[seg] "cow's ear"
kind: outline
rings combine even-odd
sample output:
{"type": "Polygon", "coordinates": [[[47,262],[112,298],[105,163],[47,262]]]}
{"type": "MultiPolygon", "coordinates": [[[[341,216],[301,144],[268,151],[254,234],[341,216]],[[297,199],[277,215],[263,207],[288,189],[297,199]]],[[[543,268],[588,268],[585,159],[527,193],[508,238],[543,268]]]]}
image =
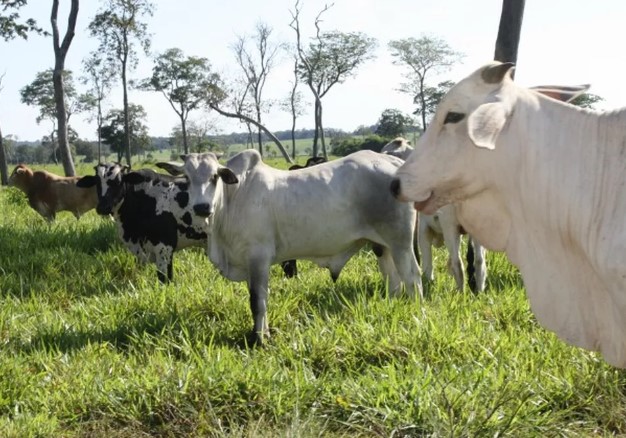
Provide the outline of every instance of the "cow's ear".
{"type": "Polygon", "coordinates": [[[535,91],[539,93],[560,101],[566,102],[570,102],[579,96],[583,94],[589,90],[591,84],[582,84],[584,85],[568,86],[557,86],[552,85],[550,86],[538,86],[530,87],[530,89],[535,91]]]}
{"type": "Polygon", "coordinates": [[[176,176],[180,175],[184,173],[183,171],[184,167],[181,165],[176,163],[166,162],[160,162],[156,163],[157,167],[162,169],[166,171],[170,174],[174,176],[176,176]]]}
{"type": "Polygon", "coordinates": [[[76,182],[76,186],[82,188],[89,188],[95,186],[97,182],[97,177],[96,177],[92,175],[88,175],[81,178],[76,182]]]}
{"type": "Polygon", "coordinates": [[[138,172],[130,172],[122,176],[122,181],[129,184],[133,185],[142,183],[147,181],[148,180],[145,176],[138,172]]]}
{"type": "Polygon", "coordinates": [[[239,182],[238,179],[232,170],[226,167],[220,167],[217,172],[218,174],[225,184],[235,184],[239,182]]]}
{"type": "Polygon", "coordinates": [[[480,105],[475,111],[471,113],[468,119],[468,134],[473,143],[478,147],[494,150],[495,143],[498,136],[506,122],[507,112],[504,105],[500,102],[493,102],[480,105]]]}

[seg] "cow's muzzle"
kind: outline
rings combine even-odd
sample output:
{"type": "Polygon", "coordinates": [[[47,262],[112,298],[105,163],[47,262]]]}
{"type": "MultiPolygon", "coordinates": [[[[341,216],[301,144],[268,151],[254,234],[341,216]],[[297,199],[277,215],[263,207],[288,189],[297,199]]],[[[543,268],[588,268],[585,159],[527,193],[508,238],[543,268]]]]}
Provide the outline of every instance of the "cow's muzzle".
{"type": "Polygon", "coordinates": [[[110,205],[106,205],[98,204],[96,207],[96,212],[100,215],[108,215],[112,213],[112,208],[110,205]]]}
{"type": "Polygon", "coordinates": [[[210,216],[212,212],[210,204],[206,203],[201,203],[203,204],[197,204],[193,206],[193,209],[196,215],[203,217],[208,217],[210,216]]]}

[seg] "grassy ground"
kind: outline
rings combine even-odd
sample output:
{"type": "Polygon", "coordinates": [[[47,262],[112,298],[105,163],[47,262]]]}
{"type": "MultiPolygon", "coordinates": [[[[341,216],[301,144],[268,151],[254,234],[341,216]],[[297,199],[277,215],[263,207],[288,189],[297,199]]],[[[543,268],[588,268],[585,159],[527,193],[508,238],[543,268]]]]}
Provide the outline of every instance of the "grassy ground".
{"type": "MultiPolygon", "coordinates": [[[[223,280],[199,250],[182,251],[175,258],[175,282],[164,287],[157,283],[154,266],[139,266],[117,240],[112,222],[91,212],[77,222],[69,213],[61,213],[50,227],[29,207],[18,190],[0,188],[0,437],[89,437],[186,436],[283,437],[551,436],[626,436],[626,374],[605,364],[597,354],[568,346],[538,326],[529,309],[519,275],[501,254],[489,254],[488,292],[476,297],[455,291],[453,280],[445,271],[445,252],[435,251],[437,276],[430,298],[421,304],[404,299],[388,299],[372,253],[364,251],[351,260],[335,285],[326,271],[299,261],[300,278],[285,280],[277,267],[272,271],[269,318],[275,332],[265,348],[248,351],[242,342],[251,326],[246,285],[223,280]]],[[[91,173],[91,164],[78,171],[91,173]]]]}

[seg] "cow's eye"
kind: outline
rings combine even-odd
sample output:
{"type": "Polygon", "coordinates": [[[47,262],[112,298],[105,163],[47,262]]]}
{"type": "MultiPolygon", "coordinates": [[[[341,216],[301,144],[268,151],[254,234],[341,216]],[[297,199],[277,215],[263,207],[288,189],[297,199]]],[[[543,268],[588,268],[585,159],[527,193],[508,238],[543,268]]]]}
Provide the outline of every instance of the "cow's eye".
{"type": "Polygon", "coordinates": [[[465,115],[464,113],[452,112],[452,111],[447,113],[446,118],[445,116],[444,124],[451,123],[457,123],[464,119],[465,115]]]}

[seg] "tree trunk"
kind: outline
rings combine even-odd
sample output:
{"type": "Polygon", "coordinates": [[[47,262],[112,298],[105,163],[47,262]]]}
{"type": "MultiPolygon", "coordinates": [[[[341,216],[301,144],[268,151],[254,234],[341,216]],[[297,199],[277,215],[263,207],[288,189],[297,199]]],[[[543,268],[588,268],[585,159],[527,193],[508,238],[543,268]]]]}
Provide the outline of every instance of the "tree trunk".
{"type": "Polygon", "coordinates": [[[2,185],[8,185],[8,169],[2,134],[1,127],[0,130],[0,181],[2,185]]]}
{"type": "Polygon", "coordinates": [[[316,99],[314,107],[314,134],[312,150],[312,157],[317,157],[318,155],[318,149],[319,133],[320,133],[318,113],[320,111],[318,110],[319,104],[319,100],[316,99]]]}
{"type": "Polygon", "coordinates": [[[322,152],[323,156],[327,161],[328,157],[325,140],[325,136],[323,127],[323,123],[322,116],[323,110],[322,105],[320,100],[319,106],[319,110],[318,114],[319,120],[320,138],[322,146],[322,152]]]}
{"type": "Polygon", "coordinates": [[[70,45],[73,38],[79,4],[79,0],[72,0],[70,15],[68,21],[68,27],[64,38],[62,44],[60,44],[57,20],[59,0],[53,0],[51,19],[51,23],[53,31],[53,40],[55,56],[55,66],[53,72],[53,76],[54,94],[58,125],[57,128],[58,132],[57,134],[64,170],[66,176],[75,176],[75,170],[68,139],[68,132],[67,113],[65,103],[65,93],[62,74],[64,70],[65,59],[70,45]]]}
{"type": "Polygon", "coordinates": [[[209,107],[224,116],[232,118],[237,118],[247,123],[255,125],[256,127],[260,129],[276,144],[284,158],[288,163],[293,164],[294,162],[278,138],[268,129],[263,125],[253,119],[242,114],[232,113],[225,111],[221,109],[216,105],[210,104],[209,107]]]}
{"type": "Polygon", "coordinates": [[[128,166],[132,166],[131,163],[130,134],[130,125],[129,116],[128,95],[127,87],[126,66],[126,60],[124,60],[122,64],[122,73],[123,95],[124,122],[124,150],[128,166]]]}
{"type": "Polygon", "coordinates": [[[291,129],[292,149],[292,157],[295,161],[296,157],[296,142],[295,133],[297,118],[295,111],[293,111],[292,114],[292,125],[291,129]]]}
{"type": "Polygon", "coordinates": [[[184,153],[185,155],[189,153],[188,140],[187,135],[186,122],[186,118],[182,115],[180,115],[182,132],[183,137],[183,141],[184,153]]]}
{"type": "Polygon", "coordinates": [[[503,4],[496,43],[494,59],[503,62],[512,62],[516,64],[524,10],[525,0],[503,0],[503,4]]]}
{"type": "Polygon", "coordinates": [[[97,127],[98,126],[97,130],[98,138],[98,163],[101,163],[101,142],[102,144],[101,137],[101,129],[103,120],[102,116],[101,99],[99,99],[98,102],[97,127]]]}

